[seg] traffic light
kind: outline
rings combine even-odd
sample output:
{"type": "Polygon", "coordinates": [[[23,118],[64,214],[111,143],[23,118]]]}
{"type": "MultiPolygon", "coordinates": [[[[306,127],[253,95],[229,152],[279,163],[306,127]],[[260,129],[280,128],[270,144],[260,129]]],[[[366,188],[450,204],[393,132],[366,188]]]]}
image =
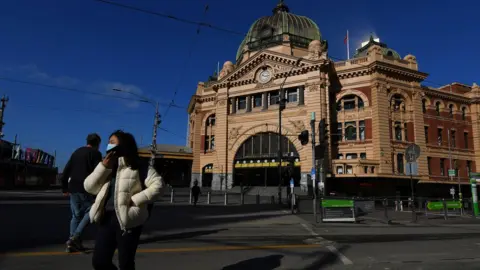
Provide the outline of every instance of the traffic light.
{"type": "Polygon", "coordinates": [[[302,145],[307,145],[309,141],[309,131],[307,130],[302,131],[299,135],[298,138],[300,141],[302,145]]]}
{"type": "Polygon", "coordinates": [[[321,119],[321,121],[319,123],[319,137],[320,143],[325,142],[323,141],[327,140],[327,129],[326,129],[328,125],[325,120],[326,119],[321,119]]]}
{"type": "Polygon", "coordinates": [[[282,111],[286,108],[286,105],[287,99],[283,98],[282,97],[279,101],[279,110],[282,111]]]}

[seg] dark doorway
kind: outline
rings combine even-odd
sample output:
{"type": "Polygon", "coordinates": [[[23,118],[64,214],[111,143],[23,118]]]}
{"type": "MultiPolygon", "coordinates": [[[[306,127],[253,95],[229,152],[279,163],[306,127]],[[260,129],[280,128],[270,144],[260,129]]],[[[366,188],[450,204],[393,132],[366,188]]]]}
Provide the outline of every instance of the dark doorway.
{"type": "Polygon", "coordinates": [[[213,174],[213,164],[208,164],[202,168],[202,187],[210,187],[212,186],[213,174]]]}

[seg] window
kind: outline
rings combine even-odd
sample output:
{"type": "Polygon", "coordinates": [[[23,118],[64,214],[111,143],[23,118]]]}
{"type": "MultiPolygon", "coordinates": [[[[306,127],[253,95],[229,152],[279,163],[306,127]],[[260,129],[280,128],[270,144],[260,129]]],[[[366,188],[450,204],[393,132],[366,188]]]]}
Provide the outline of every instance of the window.
{"type": "Polygon", "coordinates": [[[215,126],[216,121],[216,117],[215,114],[210,115],[207,119],[206,124],[208,126],[215,126]]]}
{"type": "Polygon", "coordinates": [[[451,147],[455,148],[456,146],[456,132],[455,130],[451,130],[450,143],[451,147]]]}
{"type": "Polygon", "coordinates": [[[261,107],[262,105],[262,95],[260,94],[258,94],[254,96],[254,107],[261,107]]]}
{"type": "Polygon", "coordinates": [[[396,111],[401,111],[399,110],[405,111],[405,106],[403,96],[399,95],[400,94],[395,94],[392,98],[391,102],[391,106],[393,106],[393,110],[396,111]]]}
{"type": "Polygon", "coordinates": [[[366,159],[367,157],[366,153],[360,153],[360,159],[366,159]]]}
{"type": "Polygon", "coordinates": [[[428,172],[430,176],[432,174],[431,167],[431,157],[427,157],[427,162],[428,172]]]}
{"type": "Polygon", "coordinates": [[[443,139],[442,132],[443,132],[442,128],[438,128],[437,131],[437,142],[440,147],[442,145],[443,139]]]}
{"type": "Polygon", "coordinates": [[[337,171],[336,169],[337,173],[338,174],[343,174],[343,166],[337,166],[337,171]]]}
{"type": "Polygon", "coordinates": [[[276,92],[271,92],[270,95],[270,104],[268,105],[274,105],[279,103],[279,99],[280,95],[278,91],[274,91],[276,92]]]}
{"type": "Polygon", "coordinates": [[[400,174],[404,174],[404,155],[402,153],[398,153],[397,156],[397,172],[400,174]]]}
{"type": "Polygon", "coordinates": [[[454,168],[455,172],[455,176],[459,176],[459,170],[458,166],[459,168],[459,164],[458,160],[454,160],[453,163],[454,168]]]}
{"type": "Polygon", "coordinates": [[[345,125],[345,139],[348,140],[357,140],[356,122],[346,122],[345,125]]]}
{"type": "Polygon", "coordinates": [[[204,150],[206,151],[210,150],[210,136],[206,135],[204,141],[204,150]]]}
{"type": "Polygon", "coordinates": [[[453,117],[453,109],[454,105],[452,104],[450,104],[449,107],[449,115],[452,119],[453,117]]]}
{"type": "Polygon", "coordinates": [[[426,100],[422,100],[422,109],[423,113],[426,113],[427,112],[426,105],[426,100]]]}
{"type": "Polygon", "coordinates": [[[349,174],[353,174],[353,167],[354,166],[348,165],[346,167],[346,173],[349,174]]]}
{"type": "Polygon", "coordinates": [[[402,134],[401,123],[399,122],[395,122],[395,140],[400,141],[402,140],[402,134]]]}
{"type": "Polygon", "coordinates": [[[241,110],[246,109],[246,97],[239,97],[238,100],[238,109],[241,110]]]}
{"type": "Polygon", "coordinates": [[[358,99],[358,108],[364,108],[364,102],[359,96],[358,99]]]}
{"type": "Polygon", "coordinates": [[[338,123],[337,126],[337,135],[339,139],[339,141],[341,141],[343,137],[342,136],[343,131],[342,127],[342,123],[338,123]]]}
{"type": "Polygon", "coordinates": [[[429,133],[429,128],[430,127],[426,126],[424,128],[424,134],[426,143],[428,144],[429,140],[428,141],[429,133]]]}
{"type": "Polygon", "coordinates": [[[350,110],[355,109],[355,98],[350,98],[352,99],[344,99],[344,109],[346,110],[350,110]]]}
{"type": "Polygon", "coordinates": [[[440,175],[443,176],[445,175],[445,170],[444,166],[445,160],[446,159],[442,158],[440,160],[440,175]]]}
{"type": "Polygon", "coordinates": [[[210,150],[214,150],[215,148],[215,135],[211,135],[210,138],[210,150]]]}
{"type": "Polygon", "coordinates": [[[364,174],[368,174],[368,166],[364,166],[364,174]]]}
{"type": "Polygon", "coordinates": [[[466,120],[466,107],[462,107],[462,120],[466,120]]]}
{"type": "Polygon", "coordinates": [[[337,159],[341,159],[339,160],[343,159],[343,154],[338,154],[337,157],[337,159]]]}
{"type": "Polygon", "coordinates": [[[297,88],[293,88],[295,89],[288,89],[286,92],[287,97],[285,98],[287,98],[287,102],[297,102],[297,98],[298,96],[297,92],[297,88]]]}
{"type": "Polygon", "coordinates": [[[437,117],[438,116],[440,116],[440,102],[436,102],[435,107],[437,117]]]}
{"type": "Polygon", "coordinates": [[[365,140],[365,122],[366,121],[362,120],[360,121],[359,122],[359,130],[360,140],[365,140]]]}
{"type": "Polygon", "coordinates": [[[338,103],[337,101],[336,108],[336,109],[338,112],[342,110],[342,104],[340,100],[338,103]]]}
{"type": "Polygon", "coordinates": [[[467,171],[468,177],[470,177],[470,173],[472,168],[472,162],[471,161],[467,161],[467,169],[466,167],[467,171]]]}
{"type": "Polygon", "coordinates": [[[408,141],[408,128],[407,123],[404,123],[404,133],[405,141],[408,141]]]}
{"type": "Polygon", "coordinates": [[[464,132],[463,137],[465,148],[466,149],[468,149],[468,133],[466,132],[464,132]]]}
{"type": "Polygon", "coordinates": [[[346,159],[349,160],[353,159],[357,159],[357,154],[355,153],[347,153],[346,155],[346,159]]]}

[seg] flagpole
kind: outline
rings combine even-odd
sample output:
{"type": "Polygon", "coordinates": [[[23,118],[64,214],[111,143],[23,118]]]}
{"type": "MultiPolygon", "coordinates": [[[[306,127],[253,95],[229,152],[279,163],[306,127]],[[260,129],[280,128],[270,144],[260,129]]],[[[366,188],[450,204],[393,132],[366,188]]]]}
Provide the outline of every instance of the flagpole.
{"type": "Polygon", "coordinates": [[[350,59],[349,46],[350,39],[349,38],[349,32],[347,29],[347,57],[348,61],[350,59]]]}

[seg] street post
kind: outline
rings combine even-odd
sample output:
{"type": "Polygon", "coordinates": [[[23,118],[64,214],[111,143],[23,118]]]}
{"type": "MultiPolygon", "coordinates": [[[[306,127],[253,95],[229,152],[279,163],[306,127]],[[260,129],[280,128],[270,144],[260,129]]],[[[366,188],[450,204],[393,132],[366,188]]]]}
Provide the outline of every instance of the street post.
{"type": "Polygon", "coordinates": [[[313,199],[313,214],[316,221],[316,216],[317,218],[316,207],[317,200],[316,189],[317,189],[316,184],[316,179],[315,158],[316,160],[315,151],[315,116],[315,112],[311,112],[311,118],[310,122],[312,131],[311,133],[312,155],[312,162],[311,177],[312,181],[313,199]]]}
{"type": "Polygon", "coordinates": [[[412,214],[412,221],[415,222],[417,221],[417,218],[415,210],[415,196],[414,192],[413,175],[413,170],[412,163],[416,161],[420,155],[421,151],[420,147],[416,144],[410,144],[405,151],[405,155],[408,163],[409,163],[410,184],[411,190],[412,214]]]}

